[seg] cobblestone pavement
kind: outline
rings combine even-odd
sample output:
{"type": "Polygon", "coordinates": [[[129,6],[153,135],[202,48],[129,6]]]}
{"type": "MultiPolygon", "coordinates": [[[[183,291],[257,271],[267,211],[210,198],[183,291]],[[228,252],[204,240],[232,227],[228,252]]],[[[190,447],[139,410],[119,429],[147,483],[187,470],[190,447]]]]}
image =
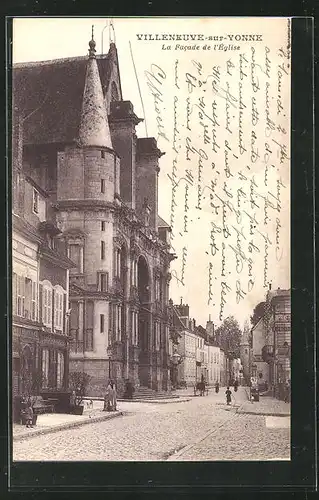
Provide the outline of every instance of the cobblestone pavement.
{"type": "Polygon", "coordinates": [[[172,403],[166,404],[120,403],[118,409],[125,414],[112,420],[90,424],[77,428],[62,431],[46,436],[36,436],[24,441],[13,442],[14,461],[70,461],[81,460],[92,461],[96,460],[155,461],[171,459],[176,455],[176,460],[238,460],[253,456],[253,459],[272,458],[276,455],[279,459],[289,457],[289,429],[266,429],[264,417],[236,413],[239,407],[246,399],[246,393],[243,389],[238,392],[232,406],[227,407],[224,401],[224,389],[217,395],[212,392],[208,396],[192,398],[189,402],[176,404],[172,403]],[[184,448],[186,452],[179,457],[178,452],[184,448]],[[195,448],[191,450],[187,449],[193,442],[195,448]]]}
{"type": "Polygon", "coordinates": [[[268,415],[290,415],[290,404],[283,401],[268,397],[261,396],[259,402],[254,402],[246,401],[240,409],[240,412],[243,412],[268,415]]]}

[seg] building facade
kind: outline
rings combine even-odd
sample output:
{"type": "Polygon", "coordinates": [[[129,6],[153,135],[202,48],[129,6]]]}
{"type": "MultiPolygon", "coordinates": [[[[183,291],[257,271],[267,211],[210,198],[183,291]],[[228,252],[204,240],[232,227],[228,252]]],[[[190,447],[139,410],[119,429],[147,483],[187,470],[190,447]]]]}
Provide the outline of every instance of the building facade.
{"type": "Polygon", "coordinates": [[[69,349],[68,320],[69,269],[74,265],[64,254],[64,242],[60,238],[61,232],[54,223],[47,194],[42,188],[36,170],[23,162],[23,133],[24,127],[19,108],[14,106],[13,115],[12,147],[12,344],[13,396],[23,395],[28,396],[37,394],[44,390],[65,391],[68,387],[69,349]]]}
{"type": "Polygon", "coordinates": [[[192,330],[184,329],[180,332],[181,336],[177,349],[182,358],[182,360],[178,368],[178,379],[179,383],[185,383],[188,387],[192,386],[193,387],[196,381],[196,356],[197,346],[196,348],[198,337],[192,330]]]}
{"type": "Polygon", "coordinates": [[[155,138],[137,138],[136,126],[141,120],[135,115],[132,103],[122,100],[121,84],[116,46],[111,42],[108,55],[96,56],[94,39],[89,42],[89,56],[18,65],[14,69],[14,91],[20,100],[20,106],[29,117],[28,132],[24,142],[24,160],[31,166],[37,166],[43,189],[51,204],[57,226],[65,243],[67,258],[76,264],[70,273],[70,370],[87,372],[91,377],[88,394],[101,396],[109,378],[114,379],[121,393],[128,378],[134,383],[157,390],[167,389],[169,376],[168,347],[169,314],[168,307],[171,255],[169,240],[169,227],[158,215],[158,184],[159,160],[163,153],[158,149],[155,138]]]}
{"type": "Polygon", "coordinates": [[[207,379],[209,384],[212,385],[216,383],[217,382],[221,384],[221,355],[220,348],[216,346],[207,345],[208,357],[208,377],[207,379]]]}
{"type": "Polygon", "coordinates": [[[269,290],[266,297],[265,312],[258,322],[252,329],[251,376],[256,377],[259,385],[261,389],[271,389],[276,397],[282,398],[285,391],[285,384],[290,383],[291,373],[290,363],[291,355],[291,305],[290,290],[283,290],[278,288],[277,290],[269,290]]]}

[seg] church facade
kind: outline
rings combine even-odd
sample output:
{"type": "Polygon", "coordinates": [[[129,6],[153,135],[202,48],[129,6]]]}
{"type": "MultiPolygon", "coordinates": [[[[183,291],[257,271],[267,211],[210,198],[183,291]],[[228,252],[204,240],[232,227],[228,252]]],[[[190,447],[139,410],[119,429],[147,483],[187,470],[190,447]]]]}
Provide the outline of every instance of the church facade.
{"type": "Polygon", "coordinates": [[[109,379],[114,379],[121,394],[126,379],[130,379],[134,384],[167,391],[169,382],[169,290],[171,253],[169,239],[170,227],[158,216],[158,185],[159,161],[162,155],[154,138],[137,138],[136,127],[141,120],[136,116],[132,103],[123,100],[116,46],[111,42],[108,54],[97,56],[92,37],[88,56],[34,63],[16,64],[13,71],[14,107],[23,117],[25,126],[23,150],[23,166],[30,171],[36,171],[39,185],[49,199],[55,222],[66,249],[66,258],[75,265],[70,269],[69,300],[70,371],[82,371],[90,375],[91,379],[88,395],[101,395],[109,379]]]}

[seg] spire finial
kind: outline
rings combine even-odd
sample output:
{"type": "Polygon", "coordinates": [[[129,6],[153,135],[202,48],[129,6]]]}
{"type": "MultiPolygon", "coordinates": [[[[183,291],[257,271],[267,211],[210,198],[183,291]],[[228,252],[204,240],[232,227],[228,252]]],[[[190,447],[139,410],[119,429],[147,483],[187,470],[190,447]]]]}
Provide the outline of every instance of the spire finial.
{"type": "Polygon", "coordinates": [[[89,57],[91,58],[95,58],[95,54],[96,50],[95,51],[96,43],[94,39],[94,25],[92,25],[92,37],[90,41],[89,42],[89,57]]]}
{"type": "Polygon", "coordinates": [[[114,27],[113,18],[111,18],[109,24],[109,43],[112,44],[112,43],[114,44],[116,43],[115,34],[115,29],[114,27]]]}

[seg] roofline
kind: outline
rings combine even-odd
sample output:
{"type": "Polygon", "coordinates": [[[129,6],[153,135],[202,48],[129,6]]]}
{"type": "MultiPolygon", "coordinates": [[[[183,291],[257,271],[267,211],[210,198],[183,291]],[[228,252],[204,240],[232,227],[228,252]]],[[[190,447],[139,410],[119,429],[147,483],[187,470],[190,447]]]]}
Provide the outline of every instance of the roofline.
{"type": "Polygon", "coordinates": [[[262,320],[263,320],[264,316],[264,313],[259,319],[255,325],[253,327],[252,325],[251,331],[254,331],[262,320]]]}
{"type": "MultiPolygon", "coordinates": [[[[16,63],[13,64],[13,69],[18,69],[48,65],[59,63],[69,62],[74,61],[87,60],[88,56],[84,55],[86,56],[77,56],[47,60],[39,61],[35,61],[16,63]]],[[[109,53],[105,54],[98,54],[96,55],[96,59],[106,59],[109,57],[109,53]]]]}

